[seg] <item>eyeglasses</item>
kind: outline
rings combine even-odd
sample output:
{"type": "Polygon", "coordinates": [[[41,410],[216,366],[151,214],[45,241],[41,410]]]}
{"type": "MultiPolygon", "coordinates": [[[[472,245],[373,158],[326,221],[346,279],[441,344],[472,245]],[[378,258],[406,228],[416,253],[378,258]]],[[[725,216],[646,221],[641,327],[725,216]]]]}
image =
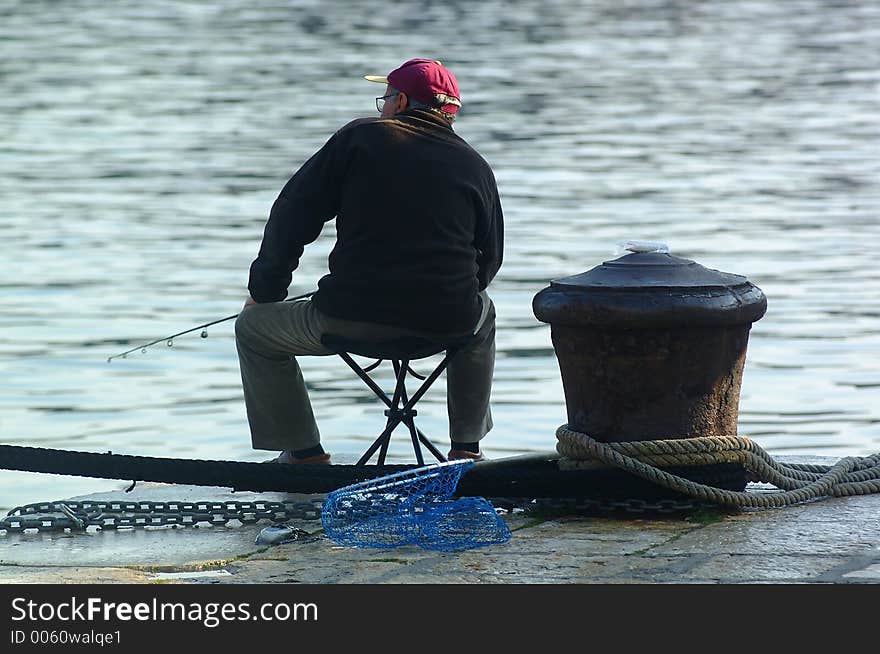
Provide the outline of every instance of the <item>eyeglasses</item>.
{"type": "Polygon", "coordinates": [[[384,96],[376,98],[376,107],[378,112],[382,113],[385,104],[387,100],[400,94],[397,92],[391,94],[384,96]]]}

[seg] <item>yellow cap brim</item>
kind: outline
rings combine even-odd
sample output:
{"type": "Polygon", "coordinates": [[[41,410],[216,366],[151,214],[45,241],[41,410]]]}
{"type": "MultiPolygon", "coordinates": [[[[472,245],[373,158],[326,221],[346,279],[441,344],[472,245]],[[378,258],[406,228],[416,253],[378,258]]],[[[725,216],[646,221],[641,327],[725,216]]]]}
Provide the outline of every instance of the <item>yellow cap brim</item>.
{"type": "Polygon", "coordinates": [[[388,81],[387,76],[365,75],[364,77],[367,81],[380,83],[388,85],[388,81]]]}

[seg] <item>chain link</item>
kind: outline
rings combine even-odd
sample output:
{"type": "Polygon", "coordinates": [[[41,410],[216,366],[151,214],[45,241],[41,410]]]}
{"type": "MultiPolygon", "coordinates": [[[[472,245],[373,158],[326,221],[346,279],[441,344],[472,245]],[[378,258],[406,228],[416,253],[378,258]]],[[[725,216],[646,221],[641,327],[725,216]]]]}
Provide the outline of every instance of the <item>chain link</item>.
{"type": "Polygon", "coordinates": [[[176,526],[182,527],[203,525],[224,526],[233,521],[245,524],[254,524],[262,520],[281,522],[293,519],[316,520],[320,518],[323,499],[303,502],[210,502],[206,501],[188,502],[151,502],[145,501],[131,502],[113,501],[105,502],[89,501],[77,502],[71,501],[38,503],[21,506],[11,510],[0,522],[0,532],[13,533],[34,532],[84,531],[91,527],[101,529],[119,529],[176,526]]]}

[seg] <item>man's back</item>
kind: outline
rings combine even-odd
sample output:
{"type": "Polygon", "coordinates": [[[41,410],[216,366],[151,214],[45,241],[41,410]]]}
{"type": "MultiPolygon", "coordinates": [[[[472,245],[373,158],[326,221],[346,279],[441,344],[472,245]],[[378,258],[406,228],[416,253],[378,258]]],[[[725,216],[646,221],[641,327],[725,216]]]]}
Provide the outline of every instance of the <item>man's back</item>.
{"type": "MultiPolygon", "coordinates": [[[[266,233],[274,230],[286,238],[264,239],[263,261],[296,265],[303,246],[317,237],[323,222],[336,216],[337,242],[329,258],[329,274],[322,278],[313,300],[319,309],[331,317],[384,324],[439,333],[462,333],[474,326],[480,313],[477,293],[486,287],[500,267],[502,257],[503,221],[495,180],[489,165],[434,112],[414,109],[390,118],[358,119],[339,130],[287,183],[273,209],[266,233]]],[[[287,287],[290,277],[275,282],[287,287]]],[[[260,275],[259,262],[251,273],[260,275]]]]}
{"type": "Polygon", "coordinates": [[[330,274],[321,281],[315,303],[329,315],[439,332],[465,331],[475,324],[479,311],[477,296],[500,266],[501,218],[494,178],[487,163],[447,125],[430,112],[416,110],[387,119],[362,122],[348,129],[348,160],[337,220],[337,243],[329,259],[330,274]],[[478,261],[478,249],[493,254],[478,261]]]}

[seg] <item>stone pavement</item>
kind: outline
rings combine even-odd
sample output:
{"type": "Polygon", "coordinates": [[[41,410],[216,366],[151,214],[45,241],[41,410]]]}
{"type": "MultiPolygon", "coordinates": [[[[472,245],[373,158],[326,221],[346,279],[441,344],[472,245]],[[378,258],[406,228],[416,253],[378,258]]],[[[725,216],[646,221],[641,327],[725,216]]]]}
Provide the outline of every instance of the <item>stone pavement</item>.
{"type": "MultiPolygon", "coordinates": [[[[702,510],[688,514],[631,516],[593,515],[547,508],[520,510],[502,514],[512,533],[510,542],[456,553],[442,553],[411,546],[388,549],[363,549],[338,546],[324,535],[319,519],[295,519],[287,523],[310,534],[285,545],[257,545],[254,541],[269,521],[246,525],[90,531],[83,533],[0,533],[0,583],[197,584],[266,584],[289,583],[320,584],[872,584],[880,582],[880,494],[840,498],[831,498],[784,508],[733,512],[702,510]]],[[[319,504],[323,497],[275,493],[242,493],[223,488],[141,483],[131,493],[101,493],[73,499],[108,500],[312,501],[319,504]]]]}

